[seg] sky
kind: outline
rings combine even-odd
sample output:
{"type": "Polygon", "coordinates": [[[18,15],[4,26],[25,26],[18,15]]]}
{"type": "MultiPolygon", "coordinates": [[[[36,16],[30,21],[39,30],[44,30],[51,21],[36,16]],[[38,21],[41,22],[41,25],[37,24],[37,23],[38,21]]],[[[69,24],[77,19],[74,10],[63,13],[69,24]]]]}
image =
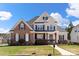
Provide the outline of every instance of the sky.
{"type": "Polygon", "coordinates": [[[48,14],[58,21],[58,25],[60,26],[67,27],[71,20],[73,24],[75,27],[78,23],[79,25],[79,4],[75,3],[77,4],[73,3],[12,3],[14,4],[10,3],[8,3],[2,4],[4,3],[1,4],[0,2],[0,33],[6,33],[7,32],[15,25],[18,20],[23,19],[26,21],[28,21],[34,17],[36,16],[40,16],[43,12],[48,12],[48,14]]]}

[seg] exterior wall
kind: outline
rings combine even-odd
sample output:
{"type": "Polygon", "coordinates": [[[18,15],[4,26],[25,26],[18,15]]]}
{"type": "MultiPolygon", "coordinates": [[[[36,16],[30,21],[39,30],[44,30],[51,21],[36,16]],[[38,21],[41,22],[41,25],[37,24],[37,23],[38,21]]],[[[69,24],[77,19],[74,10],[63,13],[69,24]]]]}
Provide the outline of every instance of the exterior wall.
{"type": "Polygon", "coordinates": [[[52,18],[52,17],[47,14],[49,13],[43,13],[38,19],[34,21],[32,25],[34,26],[38,24],[40,25],[42,24],[45,25],[45,30],[47,30],[47,26],[53,25],[53,27],[54,25],[56,29],[57,28],[57,24],[56,23],[55,24],[56,20],[52,18]],[[48,17],[48,20],[43,20],[43,17],[46,16],[48,17]],[[38,23],[38,22],[39,22],[40,23],[38,23]]]}
{"type": "MultiPolygon", "coordinates": [[[[25,34],[26,33],[30,33],[30,30],[28,26],[26,24],[25,26],[25,30],[19,30],[19,23],[16,27],[15,29],[14,27],[14,33],[18,33],[23,34],[24,33],[25,34]]],[[[24,22],[20,22],[20,24],[22,23],[24,22]]]]}
{"type": "Polygon", "coordinates": [[[59,35],[64,35],[64,40],[67,40],[67,32],[59,32],[59,35]]]}
{"type": "Polygon", "coordinates": [[[35,34],[34,33],[30,33],[32,34],[28,34],[30,35],[29,38],[29,44],[35,44],[35,34]]]}
{"type": "Polygon", "coordinates": [[[71,37],[71,42],[75,43],[79,43],[79,32],[75,32],[76,29],[77,31],[78,27],[74,27],[76,28],[73,28],[70,35],[71,37]]]}
{"type": "MultiPolygon", "coordinates": [[[[16,41],[16,34],[20,35],[22,37],[24,34],[26,39],[26,32],[27,34],[30,34],[31,37],[33,36],[31,35],[31,29],[24,23],[24,30],[21,30],[19,29],[19,26],[21,23],[23,23],[22,21],[14,29],[13,33],[11,33],[11,43],[17,43],[18,41],[16,41]]],[[[29,41],[28,42],[25,42],[29,44],[29,42],[32,41],[29,39],[29,41]]],[[[30,37],[29,37],[30,38],[30,37]]],[[[18,40],[19,40],[19,39],[18,40]]],[[[25,39],[24,39],[25,40],[25,39]]],[[[34,43],[34,42],[33,43],[34,43]]]]}
{"type": "Polygon", "coordinates": [[[65,32],[59,32],[58,38],[59,36],[58,43],[60,44],[64,44],[68,43],[67,34],[69,33],[65,32]]]}

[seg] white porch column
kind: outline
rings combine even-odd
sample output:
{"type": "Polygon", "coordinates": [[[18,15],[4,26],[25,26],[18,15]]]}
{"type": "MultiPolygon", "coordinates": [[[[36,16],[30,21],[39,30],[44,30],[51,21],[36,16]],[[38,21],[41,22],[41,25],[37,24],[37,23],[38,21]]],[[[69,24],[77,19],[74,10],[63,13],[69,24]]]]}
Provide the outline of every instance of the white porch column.
{"type": "Polygon", "coordinates": [[[48,41],[49,39],[49,33],[48,35],[48,41]]]}
{"type": "Polygon", "coordinates": [[[17,32],[16,34],[16,41],[20,40],[19,39],[19,36],[17,32]]]}
{"type": "Polygon", "coordinates": [[[29,34],[27,32],[25,36],[26,41],[29,41],[29,34]]]}
{"type": "Polygon", "coordinates": [[[53,40],[55,40],[55,34],[53,32],[53,40]]]}

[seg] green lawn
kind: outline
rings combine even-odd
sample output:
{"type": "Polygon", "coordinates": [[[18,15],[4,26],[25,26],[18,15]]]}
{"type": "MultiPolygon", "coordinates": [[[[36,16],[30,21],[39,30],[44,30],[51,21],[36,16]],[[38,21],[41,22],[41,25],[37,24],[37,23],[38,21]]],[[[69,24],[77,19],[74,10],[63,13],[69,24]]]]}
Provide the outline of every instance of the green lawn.
{"type": "Polygon", "coordinates": [[[58,46],[64,49],[73,53],[77,55],[79,55],[79,45],[69,45],[65,44],[67,45],[63,44],[58,46]]]}
{"type": "MultiPolygon", "coordinates": [[[[0,47],[0,55],[41,55],[39,56],[51,54],[53,55],[53,48],[48,45],[41,45],[39,46],[6,46],[0,47]]],[[[60,54],[56,49],[55,51],[55,55],[60,55],[60,54]]]]}

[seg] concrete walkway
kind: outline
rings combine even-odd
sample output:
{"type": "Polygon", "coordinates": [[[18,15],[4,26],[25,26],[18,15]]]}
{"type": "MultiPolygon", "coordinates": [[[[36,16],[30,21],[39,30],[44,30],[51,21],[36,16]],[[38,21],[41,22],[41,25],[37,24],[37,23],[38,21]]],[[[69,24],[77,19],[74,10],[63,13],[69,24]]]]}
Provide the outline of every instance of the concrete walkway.
{"type": "MultiPolygon", "coordinates": [[[[77,54],[74,54],[61,48],[56,45],[55,48],[57,50],[62,54],[60,55],[67,56],[73,56],[74,55],[75,56],[77,54]]],[[[49,45],[52,47],[53,47],[53,45],[49,45]]]]}

